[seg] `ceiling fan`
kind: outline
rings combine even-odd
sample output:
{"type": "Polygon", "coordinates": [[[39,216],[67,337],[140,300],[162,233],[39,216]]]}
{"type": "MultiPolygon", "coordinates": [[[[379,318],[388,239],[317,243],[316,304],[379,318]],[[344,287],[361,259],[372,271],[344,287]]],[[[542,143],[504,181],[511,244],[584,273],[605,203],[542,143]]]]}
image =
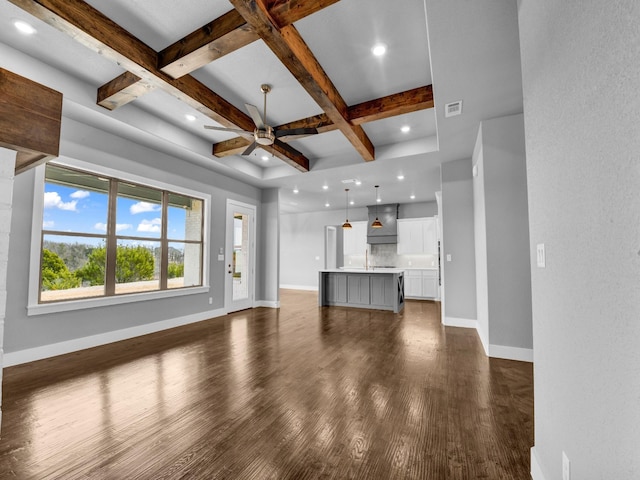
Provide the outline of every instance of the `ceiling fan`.
{"type": "Polygon", "coordinates": [[[267,84],[261,84],[261,90],[264,96],[264,108],[262,117],[256,106],[249,104],[244,104],[251,117],[256,127],[252,133],[246,130],[206,125],[203,128],[214,130],[232,132],[254,140],[242,153],[242,155],[250,155],[257,146],[267,146],[280,143],[284,140],[293,140],[294,138],[317,134],[318,132],[316,128],[275,129],[266,124],[267,102],[267,95],[271,90],[271,86],[267,84]]]}

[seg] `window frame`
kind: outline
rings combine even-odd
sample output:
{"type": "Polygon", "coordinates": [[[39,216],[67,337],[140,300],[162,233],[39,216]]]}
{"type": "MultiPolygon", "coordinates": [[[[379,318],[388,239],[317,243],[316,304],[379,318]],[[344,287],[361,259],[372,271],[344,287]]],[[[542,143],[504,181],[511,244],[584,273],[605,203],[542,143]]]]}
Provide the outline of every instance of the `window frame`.
{"type": "MultiPolygon", "coordinates": [[[[143,301],[205,293],[210,292],[209,275],[209,246],[211,195],[203,192],[129,173],[76,160],[57,158],[52,164],[65,168],[80,170],[92,175],[101,176],[115,179],[119,182],[129,183],[160,190],[163,195],[176,194],[194,198],[202,201],[201,285],[188,287],[170,288],[149,291],[110,295],[105,294],[101,296],[40,303],[42,242],[44,237],[43,221],[45,181],[45,163],[34,169],[34,198],[32,222],[31,257],[29,271],[29,289],[27,311],[28,316],[76,310],[143,301]]],[[[173,239],[161,237],[160,242],[171,243],[173,239]]]]}

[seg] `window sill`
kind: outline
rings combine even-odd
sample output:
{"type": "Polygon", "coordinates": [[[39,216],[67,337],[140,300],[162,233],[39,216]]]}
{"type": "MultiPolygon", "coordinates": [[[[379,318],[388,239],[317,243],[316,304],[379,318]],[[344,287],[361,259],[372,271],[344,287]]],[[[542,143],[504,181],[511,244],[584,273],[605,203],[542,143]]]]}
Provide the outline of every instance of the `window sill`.
{"type": "Polygon", "coordinates": [[[27,316],[42,315],[61,312],[94,308],[159,299],[190,295],[206,293],[210,291],[210,286],[201,286],[199,287],[183,288],[179,289],[129,294],[114,296],[73,300],[42,304],[32,304],[27,307],[27,316]]]}

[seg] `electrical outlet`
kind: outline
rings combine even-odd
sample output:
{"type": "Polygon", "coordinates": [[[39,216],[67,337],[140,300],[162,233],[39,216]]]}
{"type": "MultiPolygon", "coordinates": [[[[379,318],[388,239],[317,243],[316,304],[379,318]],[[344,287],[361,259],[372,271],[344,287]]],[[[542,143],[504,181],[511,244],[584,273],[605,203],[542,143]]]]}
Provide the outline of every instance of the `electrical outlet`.
{"type": "Polygon", "coordinates": [[[213,297],[209,297],[209,305],[212,305],[213,301],[213,297]]]}
{"type": "Polygon", "coordinates": [[[571,480],[571,474],[570,461],[567,456],[565,452],[563,450],[562,455],[562,476],[563,480],[571,480]]]}
{"type": "Polygon", "coordinates": [[[541,244],[537,244],[536,252],[537,254],[537,267],[540,268],[545,268],[546,266],[546,258],[545,247],[544,243],[539,243],[541,244]]]}

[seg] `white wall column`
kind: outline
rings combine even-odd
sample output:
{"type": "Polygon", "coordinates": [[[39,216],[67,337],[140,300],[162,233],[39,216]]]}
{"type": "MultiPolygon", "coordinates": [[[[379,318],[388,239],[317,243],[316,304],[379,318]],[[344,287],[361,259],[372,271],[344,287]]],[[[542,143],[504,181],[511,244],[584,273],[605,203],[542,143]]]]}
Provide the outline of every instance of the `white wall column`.
{"type": "Polygon", "coordinates": [[[4,326],[7,298],[7,282],[10,232],[11,226],[13,183],[16,155],[17,152],[0,147],[0,427],[2,418],[1,404],[2,392],[2,377],[4,342],[4,326]]]}

